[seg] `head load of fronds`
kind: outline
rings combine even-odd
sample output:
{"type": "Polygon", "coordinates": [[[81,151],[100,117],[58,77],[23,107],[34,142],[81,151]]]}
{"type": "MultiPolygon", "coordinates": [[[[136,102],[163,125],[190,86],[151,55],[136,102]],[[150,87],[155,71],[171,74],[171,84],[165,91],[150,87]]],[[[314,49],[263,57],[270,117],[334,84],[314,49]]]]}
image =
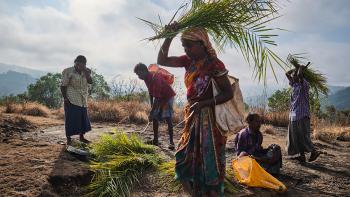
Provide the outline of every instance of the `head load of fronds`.
{"type": "Polygon", "coordinates": [[[327,84],[327,80],[326,76],[317,70],[314,70],[314,69],[310,67],[310,62],[309,62],[305,65],[301,64],[301,60],[305,58],[297,54],[291,55],[293,54],[289,54],[287,58],[287,63],[288,61],[289,66],[295,70],[294,72],[296,72],[298,68],[302,68],[304,69],[303,73],[304,77],[309,83],[312,90],[316,95],[318,98],[319,93],[326,95],[328,95],[329,90],[327,84]]]}
{"type": "Polygon", "coordinates": [[[254,76],[260,80],[266,80],[266,73],[267,67],[270,67],[275,77],[273,65],[275,63],[284,68],[284,63],[269,47],[277,44],[272,38],[278,35],[272,32],[281,29],[269,27],[269,22],[277,18],[278,16],[276,0],[192,0],[191,6],[183,6],[179,8],[169,23],[173,21],[179,11],[183,11],[177,20],[177,27],[175,31],[170,31],[162,21],[158,24],[142,19],[140,19],[150,26],[155,32],[154,36],[148,38],[149,41],[165,38],[173,37],[189,28],[198,27],[206,29],[217,45],[219,49],[223,49],[226,45],[240,50],[246,61],[254,64],[254,76]]]}

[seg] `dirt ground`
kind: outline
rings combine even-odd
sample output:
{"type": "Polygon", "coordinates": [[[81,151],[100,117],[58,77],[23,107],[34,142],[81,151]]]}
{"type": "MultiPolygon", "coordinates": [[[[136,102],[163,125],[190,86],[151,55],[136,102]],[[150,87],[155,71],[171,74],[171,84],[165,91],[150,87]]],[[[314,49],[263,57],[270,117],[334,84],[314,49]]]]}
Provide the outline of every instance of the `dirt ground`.
{"type": "MultiPolygon", "coordinates": [[[[63,121],[53,118],[25,117],[28,122],[24,121],[17,123],[14,119],[19,117],[9,114],[0,114],[0,196],[81,196],[84,192],[83,187],[89,183],[94,174],[88,169],[88,164],[83,158],[79,158],[66,152],[64,143],[65,139],[63,121]]],[[[288,192],[281,194],[263,189],[254,189],[240,186],[241,190],[232,196],[350,196],[350,142],[335,143],[331,144],[319,141],[314,141],[315,146],[323,153],[316,162],[303,164],[287,159],[284,154],[283,167],[281,173],[277,178],[288,186],[288,192]]],[[[114,130],[140,133],[141,137],[147,140],[152,138],[151,125],[145,132],[141,132],[145,125],[124,124],[120,125],[93,123],[93,128],[91,132],[87,133],[86,138],[95,141],[102,133],[110,133],[114,130]]],[[[132,196],[184,196],[184,193],[170,193],[151,176],[147,176],[142,184],[132,196]]],[[[286,128],[274,128],[275,134],[264,134],[264,146],[274,143],[285,148],[286,128]]],[[[160,138],[161,144],[158,150],[172,160],[174,152],[167,149],[168,141],[166,127],[162,127],[160,138]]],[[[229,139],[227,146],[227,164],[229,165],[234,157],[233,140],[229,139]]],[[[175,143],[179,138],[180,128],[176,128],[175,133],[175,143]]]]}

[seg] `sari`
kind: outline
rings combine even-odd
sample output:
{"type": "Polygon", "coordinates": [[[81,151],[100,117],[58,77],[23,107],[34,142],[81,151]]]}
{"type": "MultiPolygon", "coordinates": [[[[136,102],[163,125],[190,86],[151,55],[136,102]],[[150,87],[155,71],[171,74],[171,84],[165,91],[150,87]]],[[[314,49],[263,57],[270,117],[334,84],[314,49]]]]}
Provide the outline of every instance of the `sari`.
{"type": "Polygon", "coordinates": [[[210,81],[212,77],[218,77],[226,75],[228,71],[226,70],[224,65],[219,59],[215,58],[194,64],[187,56],[182,56],[178,58],[179,67],[184,66],[186,70],[185,79],[185,85],[187,89],[187,95],[188,103],[185,108],[185,126],[178,144],[177,150],[175,155],[176,159],[175,173],[178,180],[183,181],[188,181],[191,185],[193,193],[192,196],[203,196],[206,192],[215,190],[220,196],[224,196],[225,159],[225,147],[227,138],[222,134],[216,124],[214,109],[214,105],[202,108],[199,113],[190,116],[189,108],[194,102],[214,97],[210,81]]]}

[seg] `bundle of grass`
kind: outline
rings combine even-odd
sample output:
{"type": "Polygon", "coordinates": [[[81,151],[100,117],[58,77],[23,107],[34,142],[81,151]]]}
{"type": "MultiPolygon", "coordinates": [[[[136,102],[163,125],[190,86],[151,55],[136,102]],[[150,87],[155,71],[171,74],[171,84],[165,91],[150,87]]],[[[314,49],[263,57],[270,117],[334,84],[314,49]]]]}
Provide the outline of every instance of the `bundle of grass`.
{"type": "Polygon", "coordinates": [[[305,59],[305,58],[297,54],[291,55],[293,54],[289,54],[287,58],[287,61],[290,67],[294,67],[294,72],[298,69],[302,66],[303,66],[304,70],[304,76],[305,78],[309,83],[312,90],[316,95],[316,97],[318,97],[320,93],[326,95],[328,95],[329,90],[327,84],[327,79],[324,74],[320,73],[320,72],[309,67],[310,66],[310,62],[308,62],[304,67],[301,62],[301,59],[305,59]]]}
{"type": "Polygon", "coordinates": [[[282,111],[280,112],[268,112],[263,114],[263,120],[264,124],[269,124],[275,126],[283,127],[287,127],[289,123],[289,111],[282,111]]]}
{"type": "Polygon", "coordinates": [[[91,168],[96,172],[91,183],[88,187],[88,196],[129,196],[133,188],[137,185],[148,170],[155,169],[160,162],[160,157],[157,155],[153,146],[144,144],[134,133],[130,137],[123,133],[117,133],[116,131],[115,135],[103,135],[99,142],[91,145],[91,151],[95,157],[95,161],[91,163],[91,168]]]}
{"type": "Polygon", "coordinates": [[[124,109],[120,107],[120,106],[117,102],[111,101],[106,101],[89,101],[88,105],[89,109],[89,114],[90,118],[92,121],[101,122],[115,122],[115,123],[120,121],[125,113],[124,109]]]}
{"type": "Polygon", "coordinates": [[[33,103],[23,103],[21,113],[25,115],[36,116],[44,117],[48,117],[50,113],[50,110],[45,106],[41,104],[36,102],[31,102],[33,103]]]}
{"type": "Polygon", "coordinates": [[[5,108],[4,112],[7,113],[19,113],[21,110],[21,106],[18,105],[18,104],[11,102],[6,102],[5,104],[5,108]]]}
{"type": "Polygon", "coordinates": [[[240,50],[242,54],[248,63],[254,62],[254,69],[255,77],[261,80],[266,80],[266,75],[267,67],[270,67],[274,75],[273,61],[283,68],[285,63],[271,50],[267,47],[276,44],[272,38],[278,35],[272,32],[278,29],[267,27],[268,23],[277,18],[278,13],[276,0],[207,0],[192,0],[192,6],[183,5],[179,8],[169,23],[173,21],[177,13],[182,9],[183,13],[177,20],[177,30],[173,31],[163,25],[161,19],[159,24],[142,19],[140,19],[150,26],[154,30],[156,35],[147,39],[151,41],[159,39],[172,37],[185,30],[192,27],[198,27],[206,29],[212,37],[221,50],[226,46],[234,47],[240,50]]]}

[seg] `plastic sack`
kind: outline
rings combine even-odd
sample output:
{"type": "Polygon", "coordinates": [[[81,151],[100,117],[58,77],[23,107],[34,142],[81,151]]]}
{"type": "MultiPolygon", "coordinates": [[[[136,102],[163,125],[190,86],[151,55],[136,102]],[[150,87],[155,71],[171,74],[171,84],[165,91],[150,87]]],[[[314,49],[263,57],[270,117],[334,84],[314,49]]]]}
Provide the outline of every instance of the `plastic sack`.
{"type": "Polygon", "coordinates": [[[281,182],[264,170],[256,161],[256,160],[248,156],[243,157],[232,160],[232,166],[234,174],[234,175],[238,181],[242,184],[244,184],[250,187],[258,187],[271,189],[275,190],[279,192],[283,192],[287,190],[286,186],[281,182]]]}
{"type": "Polygon", "coordinates": [[[153,74],[160,74],[164,80],[165,80],[167,84],[172,85],[174,82],[174,75],[169,72],[166,70],[162,68],[161,68],[156,64],[152,64],[148,66],[148,70],[153,74]]]}

